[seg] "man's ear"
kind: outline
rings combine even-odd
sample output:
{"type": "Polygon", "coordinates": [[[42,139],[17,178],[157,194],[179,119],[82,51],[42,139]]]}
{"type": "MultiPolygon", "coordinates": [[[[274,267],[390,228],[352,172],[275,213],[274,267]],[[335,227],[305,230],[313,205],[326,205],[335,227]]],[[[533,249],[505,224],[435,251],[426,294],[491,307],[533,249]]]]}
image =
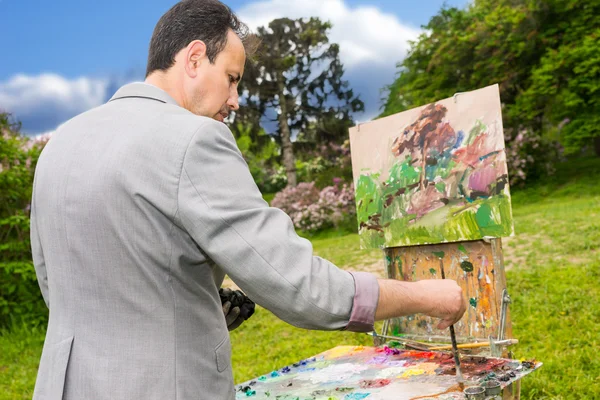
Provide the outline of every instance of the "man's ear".
{"type": "Polygon", "coordinates": [[[185,56],[184,60],[185,64],[184,67],[186,72],[190,77],[195,78],[202,63],[208,61],[206,53],[206,44],[202,41],[196,40],[193,41],[186,47],[184,56],[185,56]]]}

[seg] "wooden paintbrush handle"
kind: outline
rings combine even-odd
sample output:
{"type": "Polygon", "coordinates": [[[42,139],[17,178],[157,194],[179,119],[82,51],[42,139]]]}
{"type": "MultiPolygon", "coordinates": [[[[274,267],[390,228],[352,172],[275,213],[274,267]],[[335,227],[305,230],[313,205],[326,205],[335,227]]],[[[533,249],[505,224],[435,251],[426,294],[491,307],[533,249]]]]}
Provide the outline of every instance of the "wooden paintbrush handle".
{"type": "MultiPolygon", "coordinates": [[[[490,342],[480,342],[476,343],[470,343],[460,344],[456,346],[460,349],[475,348],[486,347],[490,346],[490,342]]],[[[448,350],[452,349],[452,345],[446,345],[440,346],[430,347],[429,350],[448,350]]],[[[508,339],[510,340],[505,340],[498,343],[498,344],[503,345],[512,345],[518,343],[518,339],[508,339]]]]}

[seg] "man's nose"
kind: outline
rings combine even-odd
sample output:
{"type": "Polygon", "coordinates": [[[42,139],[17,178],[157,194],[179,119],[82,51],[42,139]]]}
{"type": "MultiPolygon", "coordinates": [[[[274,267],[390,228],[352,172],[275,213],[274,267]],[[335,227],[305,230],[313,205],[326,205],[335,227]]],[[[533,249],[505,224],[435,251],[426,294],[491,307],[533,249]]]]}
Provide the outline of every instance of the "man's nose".
{"type": "Polygon", "coordinates": [[[236,111],[239,109],[239,96],[237,92],[236,92],[230,96],[227,102],[227,104],[230,108],[231,110],[236,111]]]}

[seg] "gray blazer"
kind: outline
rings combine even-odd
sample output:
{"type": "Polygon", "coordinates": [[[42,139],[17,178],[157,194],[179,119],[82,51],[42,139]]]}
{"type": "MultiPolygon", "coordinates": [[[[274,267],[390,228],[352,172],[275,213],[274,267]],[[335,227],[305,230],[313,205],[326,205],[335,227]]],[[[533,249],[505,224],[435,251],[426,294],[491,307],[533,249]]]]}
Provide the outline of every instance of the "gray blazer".
{"type": "Polygon", "coordinates": [[[34,263],[43,296],[49,308],[49,323],[33,399],[97,400],[234,399],[234,386],[230,362],[231,345],[217,290],[226,274],[257,303],[294,325],[311,329],[371,331],[378,297],[377,281],[371,274],[349,273],[314,255],[310,242],[297,236],[286,213],[268,206],[258,190],[228,128],[222,123],[195,115],[181,107],[163,91],[144,82],[123,86],[108,103],[75,117],[59,128],[46,146],[37,165],[32,203],[31,234],[34,263]]]}

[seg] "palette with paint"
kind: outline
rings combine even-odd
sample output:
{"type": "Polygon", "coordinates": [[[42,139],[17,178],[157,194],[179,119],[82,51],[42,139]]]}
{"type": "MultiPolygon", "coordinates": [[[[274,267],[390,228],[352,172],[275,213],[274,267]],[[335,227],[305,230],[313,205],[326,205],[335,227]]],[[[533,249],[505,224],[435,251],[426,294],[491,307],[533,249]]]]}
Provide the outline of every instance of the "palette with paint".
{"type": "MultiPolygon", "coordinates": [[[[435,398],[440,400],[449,399],[464,399],[465,396],[457,385],[454,364],[451,353],[402,350],[388,347],[339,346],[315,356],[241,384],[236,387],[236,399],[244,399],[248,398],[265,399],[271,398],[280,400],[335,399],[401,400],[435,398]]],[[[466,387],[479,385],[491,378],[501,381],[501,387],[507,386],[540,367],[541,363],[533,361],[527,362],[497,358],[469,356],[462,358],[462,372],[466,380],[466,387]]]]}

